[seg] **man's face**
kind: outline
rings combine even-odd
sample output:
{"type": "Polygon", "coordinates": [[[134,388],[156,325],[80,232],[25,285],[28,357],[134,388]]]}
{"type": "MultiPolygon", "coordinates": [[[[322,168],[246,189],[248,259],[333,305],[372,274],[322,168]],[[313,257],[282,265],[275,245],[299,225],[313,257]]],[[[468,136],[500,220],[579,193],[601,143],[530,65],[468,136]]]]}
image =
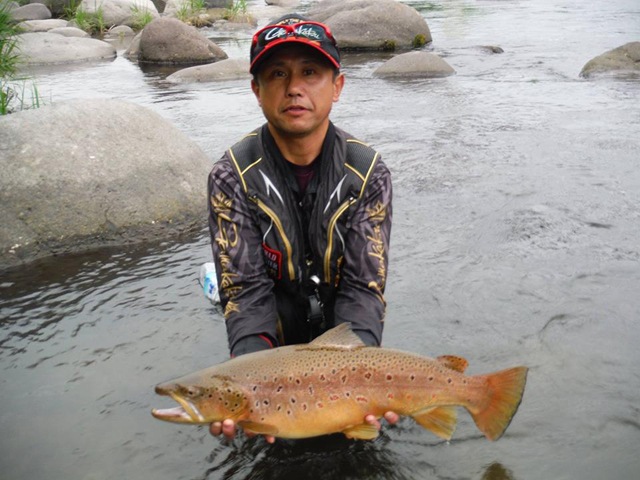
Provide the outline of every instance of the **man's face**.
{"type": "Polygon", "coordinates": [[[257,81],[252,81],[252,88],[274,135],[284,138],[302,138],[316,134],[323,138],[328,127],[329,117],[333,102],[337,102],[344,84],[344,78],[342,74],[335,76],[333,67],[321,54],[306,46],[291,44],[279,48],[264,61],[257,75],[257,81]]]}

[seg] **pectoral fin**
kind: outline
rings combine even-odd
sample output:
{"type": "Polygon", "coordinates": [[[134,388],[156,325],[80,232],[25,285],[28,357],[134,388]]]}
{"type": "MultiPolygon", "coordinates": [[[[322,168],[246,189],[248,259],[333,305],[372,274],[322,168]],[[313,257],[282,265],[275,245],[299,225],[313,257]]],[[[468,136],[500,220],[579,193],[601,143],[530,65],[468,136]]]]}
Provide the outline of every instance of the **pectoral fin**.
{"type": "Polygon", "coordinates": [[[456,408],[452,406],[443,406],[420,411],[412,415],[411,415],[418,424],[440,437],[447,440],[450,440],[455,430],[457,419],[457,415],[456,408]]]}
{"type": "Polygon", "coordinates": [[[279,432],[278,428],[272,425],[264,424],[256,422],[248,421],[239,421],[238,423],[244,430],[249,431],[253,433],[265,435],[269,435],[276,436],[279,432]]]}
{"type": "Polygon", "coordinates": [[[372,440],[378,437],[378,429],[374,426],[367,423],[353,426],[348,428],[343,431],[344,435],[348,438],[355,439],[368,440],[372,440]]]}

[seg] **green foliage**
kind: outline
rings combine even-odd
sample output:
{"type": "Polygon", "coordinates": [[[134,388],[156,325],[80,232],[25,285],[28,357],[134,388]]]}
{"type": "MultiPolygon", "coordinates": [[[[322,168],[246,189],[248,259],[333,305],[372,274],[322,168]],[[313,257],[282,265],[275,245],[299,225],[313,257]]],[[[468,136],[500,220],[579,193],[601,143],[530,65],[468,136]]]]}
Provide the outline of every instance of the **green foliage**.
{"type": "Polygon", "coordinates": [[[0,8],[0,115],[4,115],[27,108],[37,108],[42,104],[37,88],[33,83],[29,88],[26,79],[18,76],[18,67],[21,61],[19,53],[17,34],[21,31],[15,24],[7,3],[1,3],[0,8]]]}
{"type": "Polygon", "coordinates": [[[134,5],[131,8],[133,16],[132,21],[132,28],[135,30],[141,30],[148,24],[152,21],[154,17],[149,9],[145,8],[140,8],[134,5]]]}
{"type": "Polygon", "coordinates": [[[383,51],[395,51],[396,49],[396,42],[393,40],[385,40],[382,45],[382,47],[381,47],[383,51]]]}
{"type": "Polygon", "coordinates": [[[15,78],[7,80],[0,78],[0,115],[6,115],[18,111],[33,108],[38,108],[44,104],[42,100],[36,85],[23,78],[15,78]]]}
{"type": "Polygon", "coordinates": [[[223,18],[230,21],[235,21],[241,19],[245,17],[247,12],[247,4],[246,0],[233,0],[232,6],[230,8],[226,8],[223,14],[223,18]]]}
{"type": "Polygon", "coordinates": [[[176,13],[176,17],[180,20],[186,23],[189,23],[189,20],[193,18],[198,16],[201,12],[205,11],[206,7],[205,0],[185,0],[180,6],[176,13]]]}
{"type": "Polygon", "coordinates": [[[104,20],[102,7],[100,7],[94,12],[87,12],[79,8],[76,9],[74,21],[78,27],[92,35],[103,35],[107,29],[104,20]]]}
{"type": "Polygon", "coordinates": [[[15,74],[19,57],[17,51],[17,35],[19,31],[15,24],[13,23],[13,19],[7,3],[2,3],[0,6],[0,78],[11,76],[15,74]]]}
{"type": "Polygon", "coordinates": [[[417,34],[414,38],[412,44],[413,48],[419,48],[423,47],[426,43],[426,37],[422,34],[417,34]]]}

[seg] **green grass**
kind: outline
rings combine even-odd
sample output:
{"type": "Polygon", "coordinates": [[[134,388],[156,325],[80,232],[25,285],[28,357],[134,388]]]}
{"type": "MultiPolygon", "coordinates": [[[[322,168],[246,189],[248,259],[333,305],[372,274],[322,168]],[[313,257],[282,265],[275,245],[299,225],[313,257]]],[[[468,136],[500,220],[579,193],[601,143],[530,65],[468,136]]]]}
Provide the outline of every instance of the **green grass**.
{"type": "Polygon", "coordinates": [[[131,9],[133,15],[132,28],[137,31],[142,29],[153,20],[153,16],[151,12],[146,8],[140,8],[134,5],[131,9]]]}
{"type": "Polygon", "coordinates": [[[223,18],[230,21],[241,21],[246,18],[247,10],[247,4],[246,0],[233,0],[233,5],[229,8],[225,9],[225,13],[223,14],[223,18]]]}
{"type": "Polygon", "coordinates": [[[197,16],[202,12],[206,10],[206,5],[204,0],[187,0],[181,4],[179,8],[176,13],[176,17],[183,22],[188,23],[190,19],[197,16]]]}
{"type": "Polygon", "coordinates": [[[0,115],[4,115],[29,108],[39,108],[43,102],[36,86],[25,77],[19,75],[18,68],[22,60],[20,54],[18,44],[18,35],[21,31],[14,22],[9,7],[6,3],[1,3],[0,8],[0,115]]]}

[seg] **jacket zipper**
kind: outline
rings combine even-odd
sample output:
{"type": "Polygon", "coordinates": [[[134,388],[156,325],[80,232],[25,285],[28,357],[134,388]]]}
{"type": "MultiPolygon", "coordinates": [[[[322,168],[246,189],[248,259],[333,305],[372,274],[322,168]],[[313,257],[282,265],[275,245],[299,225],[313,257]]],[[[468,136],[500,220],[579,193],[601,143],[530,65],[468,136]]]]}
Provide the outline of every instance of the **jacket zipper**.
{"type": "Polygon", "coordinates": [[[291,244],[285,233],[282,223],[275,213],[268,207],[256,196],[251,196],[250,199],[270,218],[280,235],[284,244],[287,255],[287,266],[291,282],[295,279],[295,270],[292,258],[292,249],[291,244]]]}
{"type": "Polygon", "coordinates": [[[327,246],[324,257],[324,272],[325,282],[329,284],[331,283],[331,270],[330,272],[331,255],[333,248],[333,238],[335,226],[341,215],[358,200],[351,196],[346,202],[341,205],[331,218],[328,226],[327,237],[328,237],[327,246]]]}

